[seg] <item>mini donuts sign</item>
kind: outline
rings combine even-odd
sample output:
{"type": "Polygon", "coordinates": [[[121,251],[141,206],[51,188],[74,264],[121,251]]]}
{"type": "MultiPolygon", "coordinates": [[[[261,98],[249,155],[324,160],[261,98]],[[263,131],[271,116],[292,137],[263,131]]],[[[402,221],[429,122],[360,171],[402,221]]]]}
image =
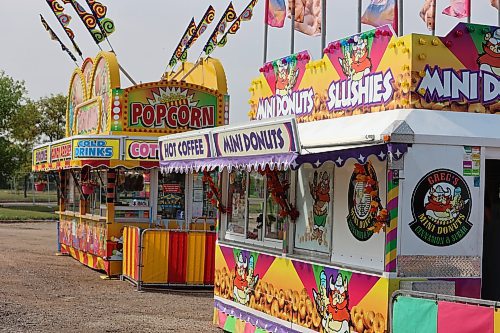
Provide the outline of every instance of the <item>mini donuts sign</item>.
{"type": "Polygon", "coordinates": [[[456,243],[463,239],[474,225],[469,221],[472,205],[470,190],[468,186],[462,177],[457,173],[448,169],[439,169],[430,172],[423,177],[417,185],[413,193],[411,203],[412,212],[414,221],[410,223],[410,227],[417,237],[429,244],[435,246],[448,246],[456,243]]]}

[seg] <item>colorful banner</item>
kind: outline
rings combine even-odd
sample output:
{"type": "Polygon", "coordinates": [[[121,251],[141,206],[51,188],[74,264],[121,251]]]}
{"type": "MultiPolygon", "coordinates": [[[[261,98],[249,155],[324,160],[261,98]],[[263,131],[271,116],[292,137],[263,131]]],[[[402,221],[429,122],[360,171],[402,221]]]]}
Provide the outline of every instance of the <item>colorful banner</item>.
{"type": "Polygon", "coordinates": [[[397,17],[397,11],[396,0],[372,0],[361,18],[361,23],[377,27],[385,25],[392,25],[396,27],[398,22],[394,19],[397,17]]]}
{"type": "MultiPolygon", "coordinates": [[[[251,322],[255,327],[273,331],[285,332],[291,324],[299,326],[294,331],[299,331],[299,327],[310,329],[317,332],[364,332],[368,331],[383,332],[387,329],[389,286],[388,280],[378,276],[352,272],[331,267],[298,261],[221,245],[217,245],[215,257],[215,287],[217,318],[234,315],[231,310],[239,309],[235,316],[251,322]],[[284,326],[285,321],[289,324],[284,326]]],[[[224,329],[225,319],[218,326],[224,329]]]]}
{"type": "Polygon", "coordinates": [[[68,27],[69,23],[71,20],[71,16],[65,14],[63,8],[57,0],[45,0],[58,20],[68,37],[70,39],[75,50],[80,57],[82,56],[82,52],[74,40],[75,36],[73,31],[68,27]]]}
{"type": "Polygon", "coordinates": [[[245,156],[266,155],[283,153],[296,152],[298,148],[296,135],[294,125],[290,120],[286,122],[269,124],[270,125],[240,127],[230,130],[213,131],[213,135],[215,148],[218,157],[228,157],[245,156]]]}
{"type": "Polygon", "coordinates": [[[104,37],[102,33],[97,28],[96,30],[97,24],[97,20],[92,14],[87,12],[84,7],[83,7],[75,0],[63,0],[63,3],[67,4],[71,4],[73,8],[78,15],[85,26],[92,36],[94,40],[97,44],[103,41],[104,37]]]}
{"type": "Polygon", "coordinates": [[[97,138],[93,139],[73,139],[73,159],[107,159],[107,160],[120,158],[120,139],[100,139],[97,138]]]}
{"type": "Polygon", "coordinates": [[[51,40],[57,41],[60,45],[62,50],[66,52],[75,63],[77,60],[75,56],[72,53],[65,45],[55,33],[45,20],[41,14],[40,16],[42,24],[47,32],[49,32],[49,34],[51,38],[51,40]]]}
{"type": "Polygon", "coordinates": [[[125,139],[125,147],[126,151],[125,160],[130,160],[153,161],[159,161],[159,148],[158,141],[137,140],[131,139],[125,139]]]}
{"type": "Polygon", "coordinates": [[[224,34],[226,30],[227,24],[234,21],[236,17],[236,13],[232,4],[232,1],[228,6],[207,42],[204,47],[203,50],[207,56],[210,55],[218,44],[218,34],[224,34]]]}
{"type": "Polygon", "coordinates": [[[184,48],[188,43],[191,38],[194,34],[196,30],[196,24],[193,17],[191,20],[174,52],[169,61],[169,66],[172,67],[176,65],[176,64],[180,59],[184,48]]]}
{"type": "Polygon", "coordinates": [[[107,11],[107,7],[103,5],[99,2],[94,0],[85,0],[90,8],[93,15],[97,20],[97,24],[104,37],[105,38],[110,35],[115,31],[115,27],[114,22],[110,19],[106,17],[107,11]]]}
{"type": "Polygon", "coordinates": [[[201,135],[193,135],[181,137],[179,138],[175,136],[171,137],[161,138],[160,141],[161,161],[191,160],[196,159],[200,159],[212,157],[213,153],[212,143],[209,134],[205,134],[201,135]]]}
{"type": "Polygon", "coordinates": [[[397,38],[389,26],[385,26],[334,42],[329,43],[322,60],[312,61],[305,51],[267,63],[260,69],[261,75],[252,81],[249,118],[253,120],[266,119],[295,114],[298,122],[303,122],[397,109],[425,109],[485,113],[500,113],[500,62],[500,53],[494,45],[500,43],[500,27],[460,23],[447,36],[439,37],[413,34],[397,38]]]}
{"type": "Polygon", "coordinates": [[[51,145],[50,146],[50,162],[53,162],[70,160],[72,156],[72,142],[69,140],[67,141],[51,145]]]}
{"type": "Polygon", "coordinates": [[[217,92],[204,88],[179,82],[164,82],[138,85],[124,90],[125,119],[128,130],[146,129],[150,132],[163,133],[177,133],[192,129],[198,129],[218,126],[224,124],[223,109],[222,105],[223,99],[217,92]]]}
{"type": "Polygon", "coordinates": [[[210,5],[196,28],[195,32],[193,34],[185,46],[179,59],[181,62],[185,62],[187,59],[187,52],[189,49],[198,38],[205,32],[208,27],[209,24],[211,24],[215,16],[215,9],[210,5]]]}
{"type": "Polygon", "coordinates": [[[292,11],[294,11],[295,15],[294,29],[307,35],[312,36],[318,36],[321,34],[322,8],[321,1],[315,0],[288,0],[289,11],[288,15],[290,19],[292,11]]]}
{"type": "Polygon", "coordinates": [[[231,26],[218,43],[218,46],[222,47],[226,45],[228,36],[228,34],[236,34],[236,33],[240,28],[241,24],[242,23],[240,22],[252,20],[251,19],[253,15],[253,10],[258,0],[251,0],[250,2],[244,10],[233,23],[231,26]]]}
{"type": "Polygon", "coordinates": [[[470,0],[450,0],[450,6],[446,7],[443,11],[442,13],[446,15],[458,18],[464,18],[469,16],[470,0]]]}
{"type": "Polygon", "coordinates": [[[273,27],[282,28],[284,25],[286,14],[286,7],[285,0],[266,0],[266,24],[273,27]]]}
{"type": "Polygon", "coordinates": [[[436,0],[425,0],[424,4],[421,9],[419,15],[426,25],[429,31],[431,31],[435,29],[436,0]]]}

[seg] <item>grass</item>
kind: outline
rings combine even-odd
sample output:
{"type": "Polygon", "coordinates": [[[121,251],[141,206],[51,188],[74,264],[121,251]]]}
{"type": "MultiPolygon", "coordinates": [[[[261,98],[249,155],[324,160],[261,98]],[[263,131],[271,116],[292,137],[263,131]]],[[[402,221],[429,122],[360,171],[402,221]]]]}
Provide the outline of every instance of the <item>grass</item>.
{"type": "Polygon", "coordinates": [[[27,197],[25,198],[22,190],[16,190],[0,189],[0,202],[33,202],[33,197],[36,203],[48,203],[50,199],[51,204],[57,203],[57,195],[54,188],[54,191],[47,192],[47,191],[42,192],[38,192],[31,190],[27,192],[27,197]]]}
{"type": "Polygon", "coordinates": [[[12,206],[4,207],[0,206],[0,220],[34,220],[57,219],[58,216],[53,212],[58,208],[54,206],[34,206],[24,205],[22,206],[12,206]]]}

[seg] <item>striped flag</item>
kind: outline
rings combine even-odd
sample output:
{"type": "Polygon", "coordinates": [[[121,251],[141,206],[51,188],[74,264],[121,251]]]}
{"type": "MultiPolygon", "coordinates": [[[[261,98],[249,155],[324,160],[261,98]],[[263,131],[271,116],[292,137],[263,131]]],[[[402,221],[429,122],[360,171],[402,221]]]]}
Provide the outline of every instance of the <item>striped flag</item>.
{"type": "Polygon", "coordinates": [[[259,0],[251,0],[250,2],[244,10],[233,23],[231,26],[218,43],[219,48],[220,47],[226,46],[228,34],[236,34],[236,33],[240,28],[241,24],[242,23],[240,22],[252,20],[251,19],[253,15],[253,10],[258,1],[259,0]]]}
{"type": "Polygon", "coordinates": [[[69,23],[72,17],[64,13],[64,10],[60,3],[55,0],[45,0],[58,20],[60,24],[71,41],[74,49],[80,57],[82,57],[82,53],[80,49],[74,40],[75,36],[73,31],[68,27],[69,23]]]}
{"type": "Polygon", "coordinates": [[[182,55],[182,51],[196,31],[196,24],[194,20],[194,18],[192,18],[182,37],[173,54],[169,61],[169,66],[171,67],[175,66],[180,59],[181,55],[182,55]]]}
{"type": "Polygon", "coordinates": [[[224,34],[226,30],[228,23],[232,22],[236,19],[236,14],[233,5],[231,1],[218,23],[204,47],[203,50],[207,56],[211,54],[217,45],[218,43],[218,34],[224,34]]]}
{"type": "Polygon", "coordinates": [[[187,59],[187,52],[189,49],[193,44],[206,30],[208,26],[213,20],[215,16],[215,9],[210,5],[209,7],[202,18],[196,29],[196,30],[188,42],[185,46],[183,50],[179,60],[184,63],[187,59]]]}
{"type": "Polygon", "coordinates": [[[286,14],[286,5],[285,0],[267,0],[266,7],[266,23],[270,26],[280,28],[282,28],[284,25],[286,14]]]}
{"type": "Polygon", "coordinates": [[[364,13],[361,19],[361,23],[377,27],[388,24],[392,25],[396,30],[395,18],[397,17],[396,0],[371,0],[371,2],[364,13]]]}
{"type": "Polygon", "coordinates": [[[66,52],[75,63],[77,60],[75,56],[73,54],[64,44],[55,33],[45,20],[41,14],[40,16],[41,22],[45,29],[49,34],[51,39],[58,42],[60,45],[62,50],[66,52]]]}
{"type": "Polygon", "coordinates": [[[464,18],[469,16],[470,0],[450,0],[450,5],[444,9],[442,13],[446,15],[458,18],[464,18]]]}

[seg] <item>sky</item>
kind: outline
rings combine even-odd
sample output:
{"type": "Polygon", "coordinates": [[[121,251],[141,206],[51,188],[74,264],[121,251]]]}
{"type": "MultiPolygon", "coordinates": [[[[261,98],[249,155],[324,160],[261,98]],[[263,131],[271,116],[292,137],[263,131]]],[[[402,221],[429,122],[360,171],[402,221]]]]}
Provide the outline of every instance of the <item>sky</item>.
{"type": "MultiPolygon", "coordinates": [[[[110,40],[121,64],[137,82],[150,82],[159,80],[190,19],[194,16],[197,22],[202,16],[210,3],[216,10],[215,20],[206,32],[190,49],[188,61],[196,61],[206,41],[230,0],[178,0],[100,0],[108,9],[107,17],[114,20],[117,31],[110,36],[110,40]]],[[[67,94],[70,77],[75,66],[71,60],[49,36],[40,23],[39,14],[44,15],[45,19],[68,47],[70,43],[45,0],[0,0],[0,68],[15,79],[25,81],[29,96],[33,99],[58,93],[67,94]]],[[[225,69],[231,101],[230,123],[240,123],[247,120],[249,94],[248,89],[252,80],[258,76],[263,60],[265,0],[258,0],[251,22],[243,22],[236,35],[230,35],[226,46],[215,50],[211,57],[220,59],[225,69]]],[[[357,0],[327,0],[327,43],[357,33],[357,0]]],[[[267,60],[276,59],[290,54],[290,20],[286,21],[284,29],[269,28],[267,60]]],[[[77,42],[86,57],[94,57],[99,50],[71,6],[66,4],[65,12],[73,17],[69,27],[75,32],[77,42]]],[[[404,33],[428,33],[418,14],[424,0],[404,0],[404,33]]],[[[497,25],[497,12],[490,4],[490,0],[472,0],[471,22],[497,25]]],[[[295,51],[309,50],[313,59],[321,58],[321,42],[319,37],[311,37],[295,32],[295,51]]],[[[437,0],[437,18],[436,35],[444,35],[458,23],[457,19],[438,14],[448,5],[449,0],[437,0]]],[[[250,0],[232,0],[236,11],[239,15],[250,0]]],[[[124,89],[132,84],[122,76],[121,84],[124,89]]],[[[370,0],[363,0],[363,11],[368,5],[370,0]]],[[[362,31],[369,30],[369,26],[363,25],[362,31]]],[[[108,44],[102,43],[104,50],[108,44]]],[[[78,0],[83,5],[85,0],[78,0]]]]}

